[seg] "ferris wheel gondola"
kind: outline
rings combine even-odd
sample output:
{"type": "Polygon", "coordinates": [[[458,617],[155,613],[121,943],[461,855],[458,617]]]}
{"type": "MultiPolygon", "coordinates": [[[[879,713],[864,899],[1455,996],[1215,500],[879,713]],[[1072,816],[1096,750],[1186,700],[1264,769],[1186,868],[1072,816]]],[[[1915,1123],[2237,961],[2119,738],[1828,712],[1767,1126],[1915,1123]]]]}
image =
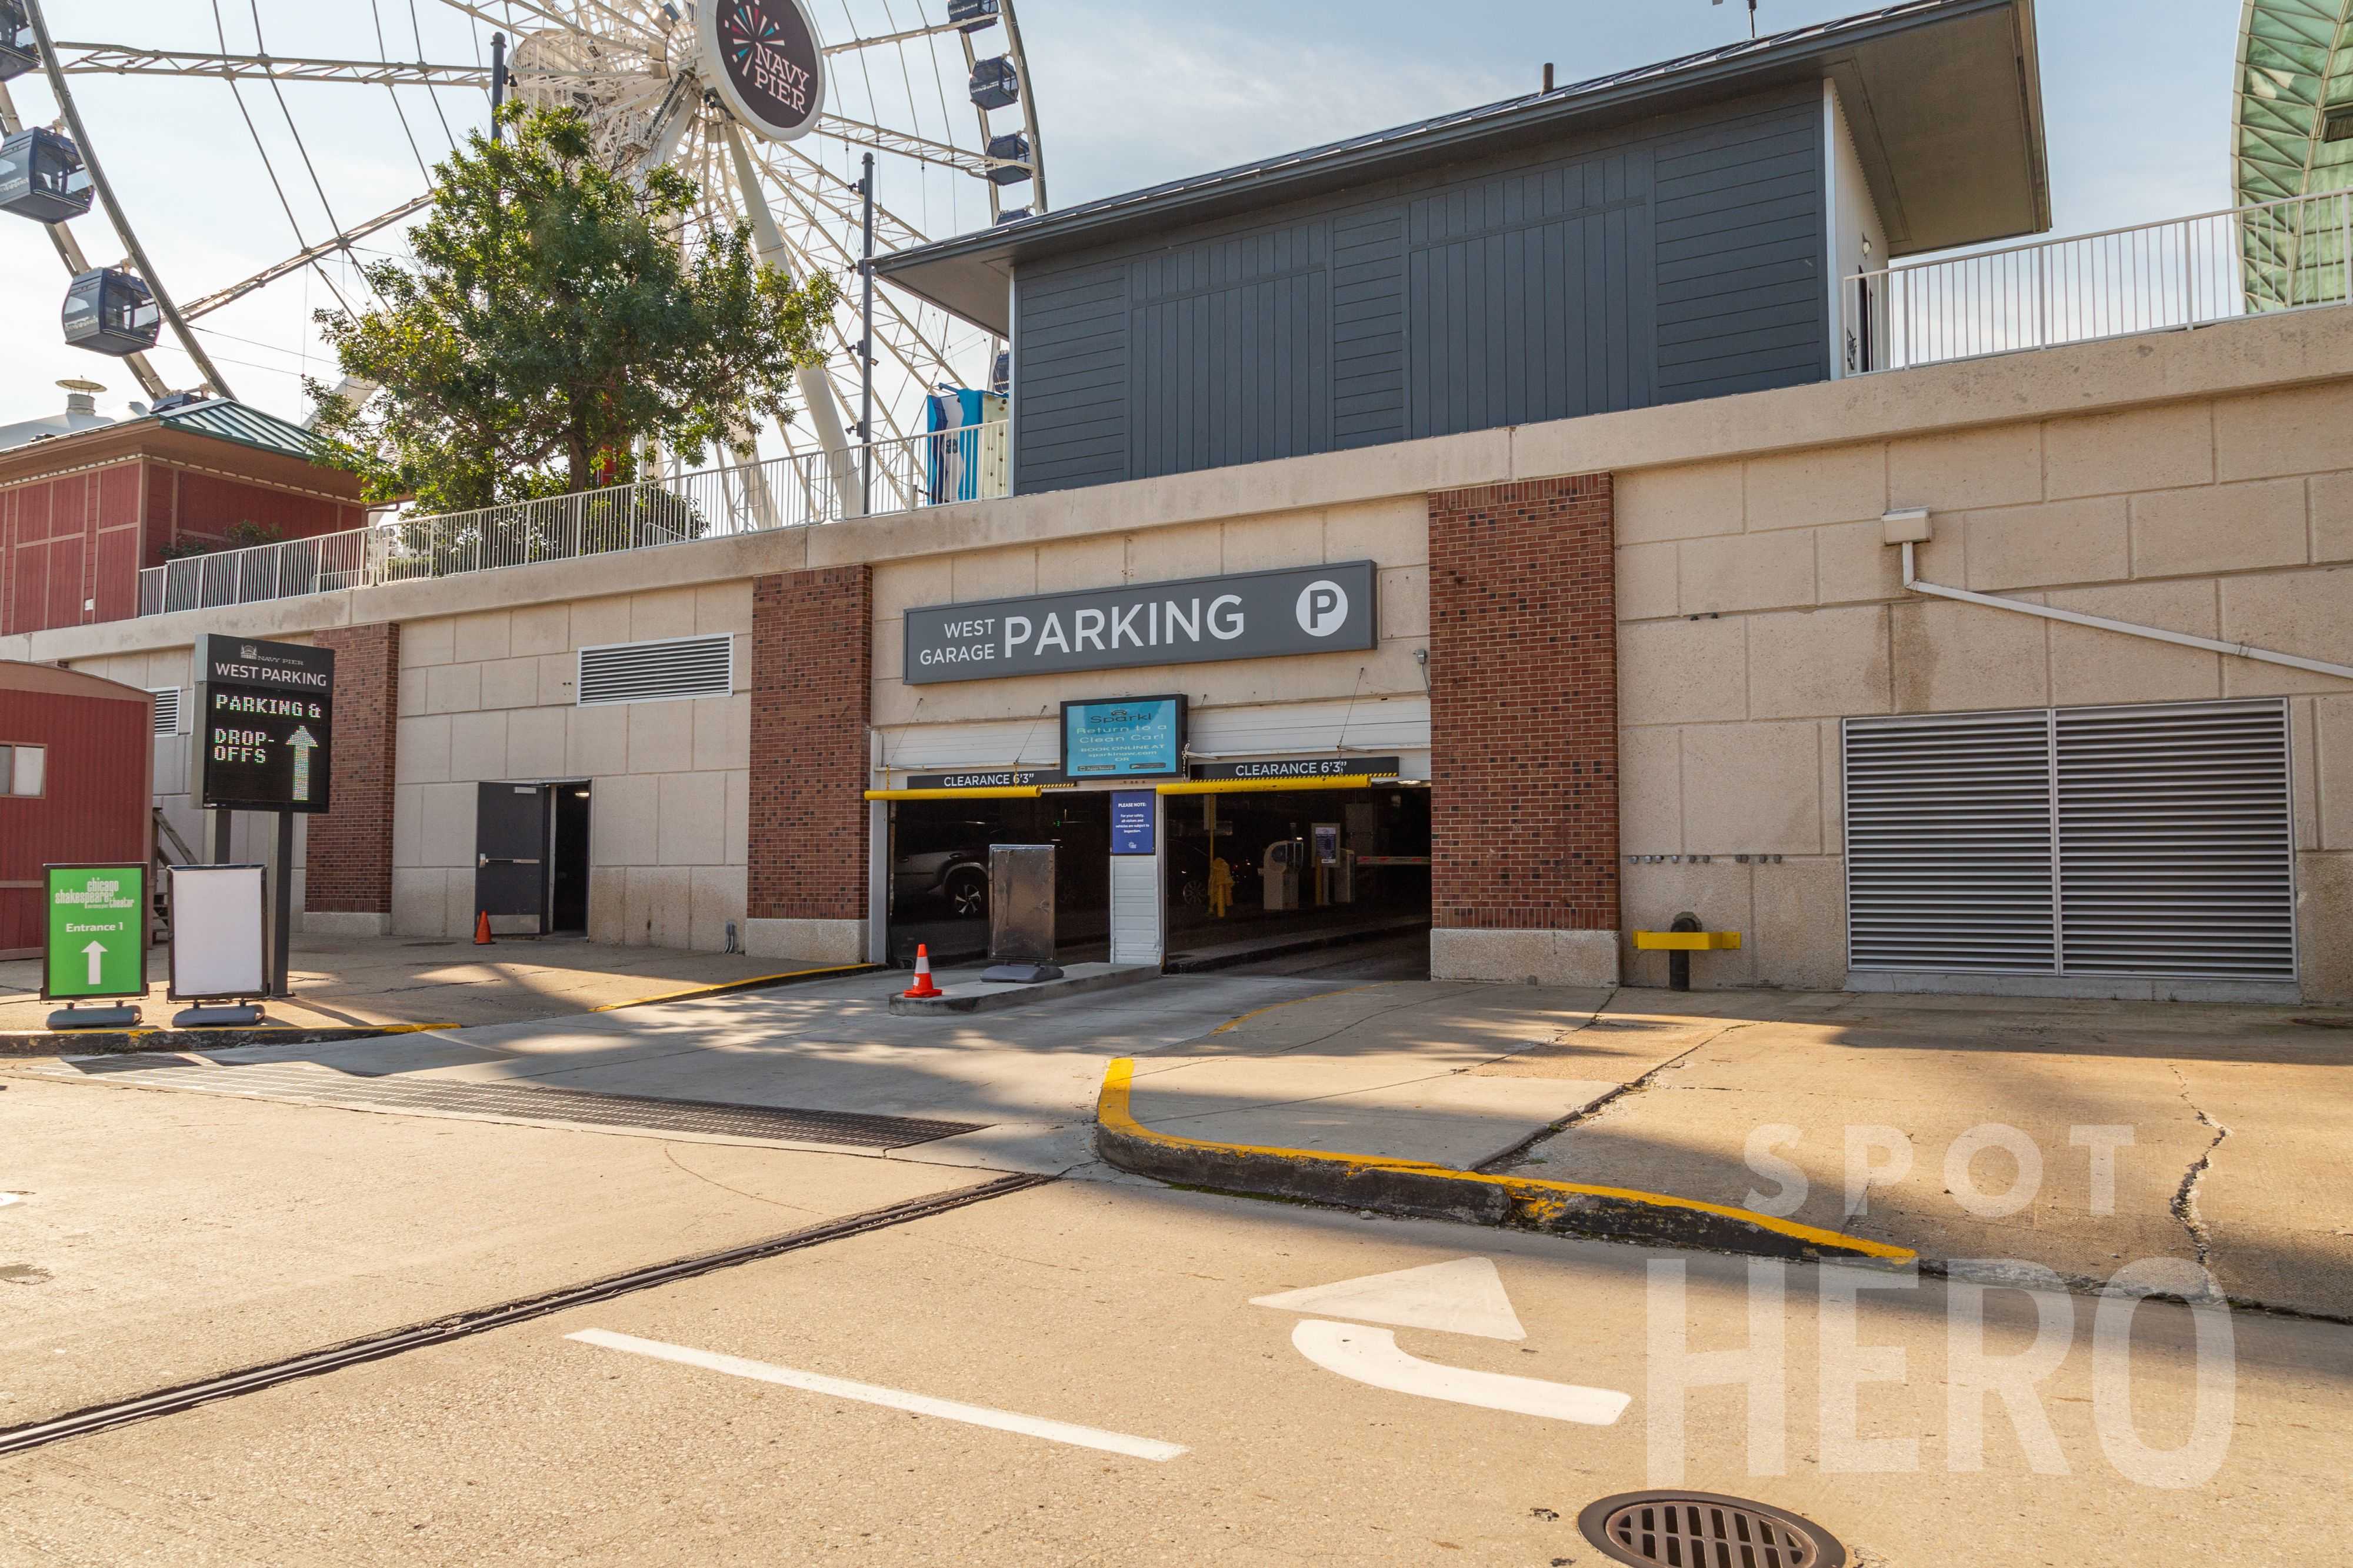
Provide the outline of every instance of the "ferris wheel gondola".
{"type": "MultiPolygon", "coordinates": [[[[68,125],[37,143],[49,170],[64,166],[105,207],[129,257],[119,268],[91,266],[55,205],[29,193],[16,207],[0,174],[0,208],[47,224],[95,320],[142,288],[153,298],[122,318],[126,329],[75,341],[125,355],[152,395],[164,389],[132,337],[167,329],[217,395],[228,393],[193,322],[294,275],[313,270],[343,297],[325,264],[425,207],[431,191],[349,227],[332,220],[353,204],[331,197],[332,170],[312,160],[288,110],[302,167],[283,182],[258,132],[252,136],[298,244],[289,258],[175,307],[109,186],[71,98],[70,79],[97,75],[215,80],[237,96],[245,84],[330,84],[429,98],[454,87],[581,111],[608,167],[635,177],[667,163],[696,180],[703,201],[681,238],[690,247],[713,231],[748,225],[765,260],[794,276],[855,273],[862,246],[859,161],[871,155],[880,163],[873,218],[878,246],[899,248],[971,225],[965,192],[985,196],[984,223],[1044,207],[1045,184],[1034,97],[1011,0],[833,0],[842,22],[828,40],[805,0],[435,0],[443,12],[512,40],[495,84],[491,64],[432,64],[419,26],[416,58],[310,58],[272,54],[261,46],[266,3],[254,5],[252,52],[237,53],[225,29],[213,51],[55,41],[37,0],[0,0],[0,79],[42,71],[68,125]],[[300,223],[285,187],[312,191],[333,228],[323,239],[300,223]],[[965,98],[974,117],[959,128],[947,105],[965,98]]],[[[807,416],[767,437],[788,452],[839,454],[859,437],[884,440],[921,429],[918,395],[942,385],[987,385],[1003,345],[887,287],[878,290],[871,339],[847,309],[828,326],[826,365],[802,381],[807,416]],[[883,395],[871,429],[861,432],[842,415],[856,405],[865,353],[883,395]]],[[[12,147],[25,128],[0,84],[0,129],[12,147]]]]}

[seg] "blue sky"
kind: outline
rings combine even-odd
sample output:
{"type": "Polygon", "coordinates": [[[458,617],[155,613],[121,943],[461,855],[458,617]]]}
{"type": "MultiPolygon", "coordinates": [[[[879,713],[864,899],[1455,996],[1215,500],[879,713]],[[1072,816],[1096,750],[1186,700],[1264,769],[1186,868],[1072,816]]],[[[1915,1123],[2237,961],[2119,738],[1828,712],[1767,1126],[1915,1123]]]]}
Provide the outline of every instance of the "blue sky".
{"type": "MultiPolygon", "coordinates": [[[[1468,0],[1445,7],[1399,0],[1020,0],[1055,205],[1060,205],[1531,90],[1548,59],[1569,82],[1746,37],[1740,0],[1468,0]]],[[[2229,0],[2041,0],[2040,30],[2058,233],[2085,232],[2227,206],[2231,72],[2240,7],[2229,0]]],[[[237,110],[222,84],[81,78],[78,90],[99,147],[145,243],[176,294],[190,298],[262,269],[297,248],[237,110]]],[[[412,98],[405,131],[380,89],[290,87],[287,100],[333,210],[346,224],[393,206],[423,188],[410,133],[428,163],[484,110],[471,93],[412,98]]],[[[55,411],[57,378],[86,374],[109,384],[100,405],[112,413],[137,390],[122,366],[62,346],[55,324],[64,278],[46,236],[34,225],[0,216],[0,423],[55,411]]],[[[308,325],[309,310],[332,301],[324,284],[307,273],[207,319],[208,342],[245,400],[293,418],[305,412],[299,373],[331,374],[308,325]]],[[[212,7],[199,0],[47,0],[53,32],[67,39],[209,49],[212,7]]],[[[273,53],[379,57],[370,17],[350,0],[255,0],[273,53]]],[[[266,88],[245,95],[310,238],[328,230],[266,88]]],[[[470,61],[480,29],[430,0],[423,0],[417,35],[431,59],[470,61]]],[[[1860,0],[1762,0],[1765,31],[1798,26],[1862,10],[1860,0]]],[[[937,232],[985,220],[967,189],[906,193],[937,232]]],[[[415,58],[407,0],[380,0],[392,56],[415,58]]],[[[55,113],[37,76],[9,84],[21,111],[37,123],[55,113]]],[[[92,258],[113,261],[121,248],[97,216],[76,225],[92,258]]],[[[849,0],[813,0],[820,26],[834,29],[849,0]]],[[[177,353],[160,353],[159,368],[178,384],[195,380],[177,353]]],[[[860,15],[892,4],[902,17],[914,0],[855,0],[860,15]]],[[[223,7],[237,38],[245,0],[223,7]]]]}

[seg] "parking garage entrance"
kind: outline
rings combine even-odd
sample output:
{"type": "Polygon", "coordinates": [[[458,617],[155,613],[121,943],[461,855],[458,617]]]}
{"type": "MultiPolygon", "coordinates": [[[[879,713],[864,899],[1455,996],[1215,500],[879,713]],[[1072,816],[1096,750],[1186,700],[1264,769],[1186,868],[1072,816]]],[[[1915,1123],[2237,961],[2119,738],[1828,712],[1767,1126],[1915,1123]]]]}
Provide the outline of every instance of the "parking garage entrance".
{"type": "Polygon", "coordinates": [[[887,801],[890,875],[887,949],[892,963],[912,964],[918,943],[927,946],[935,963],[985,956],[989,943],[989,849],[995,843],[1056,846],[1057,958],[1065,964],[1107,958],[1110,923],[1110,795],[1097,791],[1029,788],[907,791],[887,801]]]}
{"type": "Polygon", "coordinates": [[[1167,861],[1164,884],[1166,967],[1174,973],[1251,965],[1363,944],[1387,943],[1409,955],[1416,942],[1424,965],[1431,911],[1431,815],[1428,785],[1358,776],[1350,778],[1204,779],[1161,786],[1167,861]]]}

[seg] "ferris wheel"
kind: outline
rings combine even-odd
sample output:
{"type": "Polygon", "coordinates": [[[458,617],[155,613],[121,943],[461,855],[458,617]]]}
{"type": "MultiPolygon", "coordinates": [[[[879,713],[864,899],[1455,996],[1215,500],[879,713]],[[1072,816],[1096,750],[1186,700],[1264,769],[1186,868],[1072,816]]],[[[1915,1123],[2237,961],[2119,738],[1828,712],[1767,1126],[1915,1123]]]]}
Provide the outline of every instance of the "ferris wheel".
{"type": "MultiPolygon", "coordinates": [[[[1046,181],[1029,70],[1012,0],[372,0],[374,58],[301,58],[271,52],[270,37],[318,13],[309,0],[209,0],[215,48],[173,49],[75,41],[58,30],[68,0],[0,0],[0,210],[46,225],[70,279],[61,322],[69,343],[122,359],[153,399],[180,398],[146,355],[168,330],[215,396],[235,395],[195,324],[205,316],[308,271],[353,309],[354,272],[329,268],[429,205],[434,132],[452,145],[503,97],[580,111],[607,167],[634,179],[667,163],[695,180],[702,198],[681,244],[747,223],[763,260],[801,280],[820,270],[850,279],[866,246],[870,169],[874,249],[881,252],[1045,209],[1046,181]],[[94,124],[73,95],[73,79],[91,76],[185,78],[222,83],[221,134],[246,130],[269,177],[249,195],[256,228],[282,220],[290,242],[284,260],[199,294],[175,293],[157,267],[171,260],[168,237],[139,235],[100,155],[134,143],[135,128],[94,124]],[[421,176],[416,196],[357,223],[335,192],[332,160],[313,157],[286,88],[331,83],[355,93],[389,94],[421,176]],[[69,225],[98,206],[116,232],[124,259],[95,266],[69,225]],[[53,126],[26,124],[8,85],[28,76],[46,85],[58,112],[53,126]],[[281,113],[298,159],[275,153],[255,128],[256,108],[281,113]],[[476,58],[438,64],[426,58],[428,18],[447,49],[459,26],[476,58]],[[472,110],[452,131],[445,101],[472,110]]],[[[800,377],[806,416],[758,437],[839,463],[858,438],[861,388],[872,391],[872,441],[919,433],[923,395],[1002,380],[1003,344],[915,299],[879,287],[867,341],[853,282],[829,331],[827,362],[800,377]]]]}

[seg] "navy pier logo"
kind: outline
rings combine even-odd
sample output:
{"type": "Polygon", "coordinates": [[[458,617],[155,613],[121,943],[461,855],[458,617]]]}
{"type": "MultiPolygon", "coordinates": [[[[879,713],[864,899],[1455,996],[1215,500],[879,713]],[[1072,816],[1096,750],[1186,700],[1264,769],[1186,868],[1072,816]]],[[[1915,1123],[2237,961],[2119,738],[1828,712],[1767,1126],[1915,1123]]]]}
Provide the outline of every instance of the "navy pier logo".
{"type": "Polygon", "coordinates": [[[717,50],[720,67],[734,107],[765,135],[781,140],[798,136],[815,124],[824,98],[823,53],[814,30],[797,0],[726,0],[717,7],[717,50]]]}

